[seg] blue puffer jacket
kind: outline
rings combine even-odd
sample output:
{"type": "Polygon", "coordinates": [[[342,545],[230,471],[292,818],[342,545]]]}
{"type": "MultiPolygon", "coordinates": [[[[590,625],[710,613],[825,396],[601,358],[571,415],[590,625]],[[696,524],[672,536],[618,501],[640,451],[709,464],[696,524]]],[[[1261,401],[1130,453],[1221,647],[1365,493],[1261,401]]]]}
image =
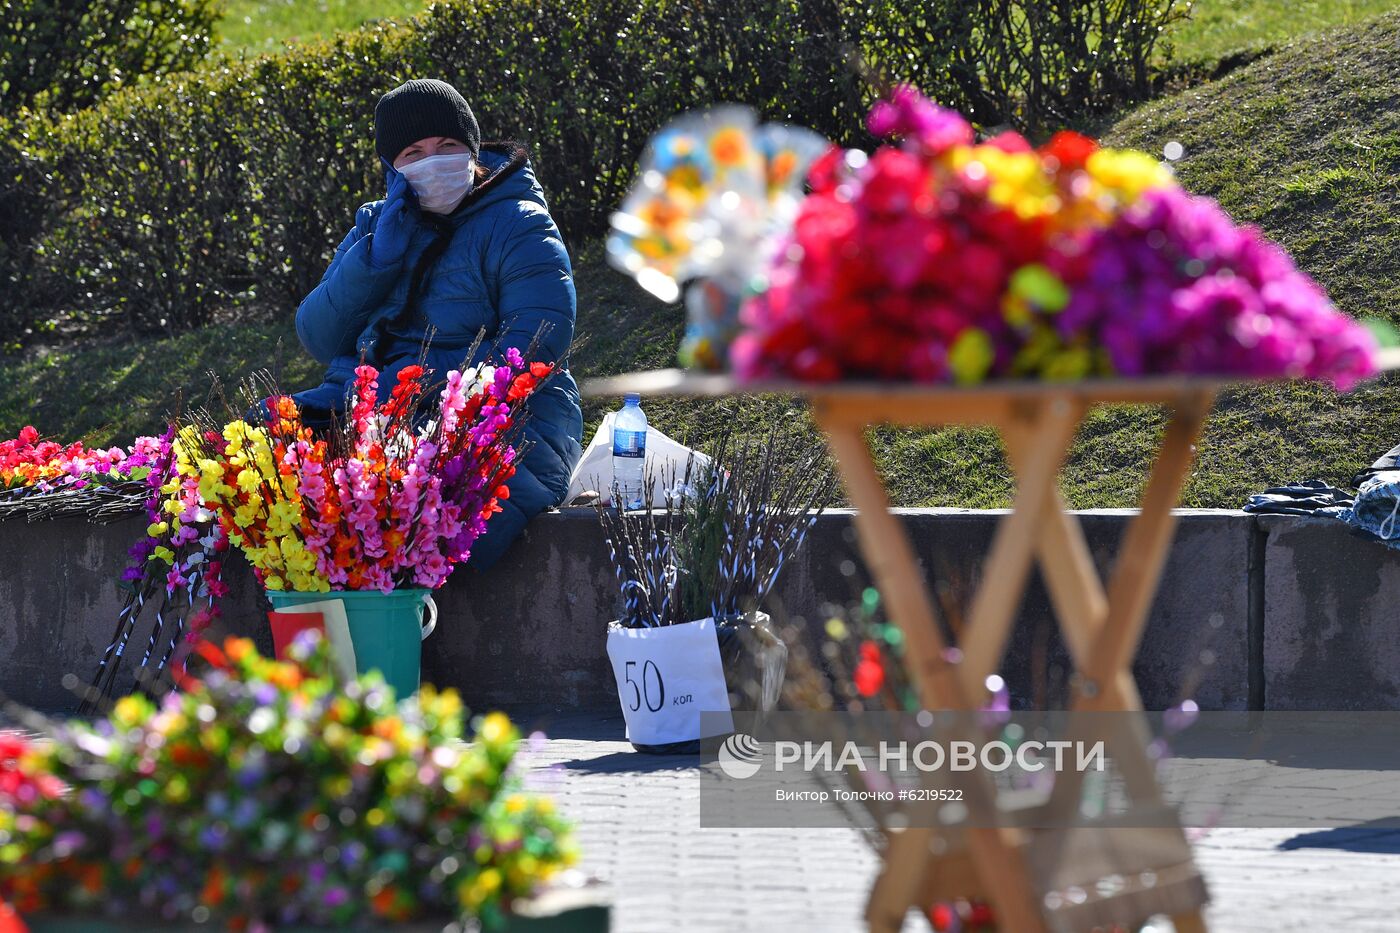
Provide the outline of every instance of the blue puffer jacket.
{"type": "MultiPolygon", "coordinates": [[[[416,361],[428,327],[436,328],[426,364],[439,376],[460,364],[483,326],[487,337],[477,357],[513,346],[525,351],[542,324],[551,325],[533,358],[554,362],[565,353],[573,337],[576,302],[569,257],[523,149],[512,145],[483,144],[478,162],[492,173],[477,185],[439,231],[421,214],[402,263],[381,270],[370,264],[370,244],[382,200],[365,204],[358,210],[355,225],[340,245],[320,284],[302,302],[295,317],[298,334],[307,351],[329,368],[323,385],[294,396],[304,408],[343,411],[346,391],[362,356],[381,368],[380,387],[384,395],[393,387],[398,369],[416,361]],[[428,267],[411,320],[397,321],[408,295],[410,276],[420,256],[439,235],[450,236],[444,252],[428,267]]],[[[582,419],[577,386],[565,366],[531,400],[526,436],[533,443],[510,482],[510,498],[474,546],[470,565],[481,570],[495,562],[530,517],[561,502],[581,452],[582,419]]]]}

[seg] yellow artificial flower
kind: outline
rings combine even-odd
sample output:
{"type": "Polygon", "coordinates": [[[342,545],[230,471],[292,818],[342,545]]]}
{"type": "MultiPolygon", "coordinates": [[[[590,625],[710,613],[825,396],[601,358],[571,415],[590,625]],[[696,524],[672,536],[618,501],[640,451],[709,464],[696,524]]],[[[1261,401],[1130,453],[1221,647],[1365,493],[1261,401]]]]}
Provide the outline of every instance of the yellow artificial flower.
{"type": "Polygon", "coordinates": [[[493,867],[485,869],[462,885],[460,892],[461,903],[468,911],[474,911],[499,891],[502,885],[502,876],[499,870],[493,867]]]}
{"type": "Polygon", "coordinates": [[[1046,363],[1042,371],[1045,379],[1052,381],[1072,381],[1082,379],[1091,374],[1093,359],[1091,351],[1086,347],[1069,347],[1052,355],[1046,363]]]}
{"type": "Polygon", "coordinates": [[[1092,180],[1105,192],[1124,205],[1132,204],[1143,192],[1151,189],[1169,187],[1174,181],[1171,171],[1154,157],[1141,151],[1114,149],[1099,149],[1088,158],[1085,168],[1092,180]]]}
{"type": "Polygon", "coordinates": [[[255,494],[260,490],[262,483],[262,477],[253,470],[245,468],[238,473],[236,481],[239,489],[248,494],[255,494]]]}
{"type": "Polygon", "coordinates": [[[254,524],[261,510],[261,501],[252,501],[239,506],[235,510],[234,521],[239,527],[246,528],[254,524]]]}
{"type": "Polygon", "coordinates": [[[485,716],[478,731],[478,737],[484,741],[492,744],[508,741],[514,737],[514,728],[510,720],[504,713],[494,712],[485,716]]]}
{"type": "Polygon", "coordinates": [[[111,718],[114,724],[123,728],[129,728],[143,722],[151,713],[150,703],[135,695],[129,695],[117,701],[112,710],[111,718]]]}
{"type": "Polygon", "coordinates": [[[994,361],[995,353],[990,336],[981,328],[969,327],[962,331],[948,352],[948,361],[956,382],[966,385],[979,383],[984,379],[994,361]]]}

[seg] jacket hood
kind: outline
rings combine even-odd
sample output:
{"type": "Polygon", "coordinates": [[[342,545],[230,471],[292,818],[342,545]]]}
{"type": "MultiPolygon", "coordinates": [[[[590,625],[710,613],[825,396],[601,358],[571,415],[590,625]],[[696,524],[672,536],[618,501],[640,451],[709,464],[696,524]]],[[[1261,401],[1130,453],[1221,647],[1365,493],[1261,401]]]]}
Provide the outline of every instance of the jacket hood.
{"type": "MultiPolygon", "coordinates": [[[[491,173],[486,179],[476,184],[463,201],[448,218],[453,224],[458,224],[488,205],[502,201],[531,201],[547,209],[544,193],[529,161],[527,150],[521,145],[511,142],[487,142],[481,144],[477,162],[491,173]]],[[[386,161],[386,169],[391,178],[398,171],[386,161]]]]}

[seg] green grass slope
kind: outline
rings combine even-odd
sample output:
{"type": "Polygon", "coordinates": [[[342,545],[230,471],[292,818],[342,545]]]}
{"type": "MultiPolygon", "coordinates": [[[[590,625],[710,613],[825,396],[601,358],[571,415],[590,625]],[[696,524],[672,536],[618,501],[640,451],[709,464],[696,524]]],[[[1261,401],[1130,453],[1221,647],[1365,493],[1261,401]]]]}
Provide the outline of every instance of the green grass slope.
{"type": "Polygon", "coordinates": [[[422,0],[227,0],[216,30],[219,48],[231,52],[244,50],[255,53],[279,51],[285,43],[307,40],[353,29],[377,19],[404,19],[422,11],[427,4],[422,0]]]}
{"type": "Polygon", "coordinates": [[[1232,55],[1263,50],[1288,42],[1292,38],[1332,27],[1353,25],[1380,14],[1400,8],[1400,0],[1193,0],[1190,15],[1172,29],[1169,39],[1177,52],[1179,63],[1186,66],[1215,62],[1232,55]]]}
{"type": "MultiPolygon", "coordinates": [[[[1222,80],[1146,106],[1126,117],[1108,134],[1110,141],[1159,151],[1170,140],[1180,141],[1186,154],[1177,167],[1186,187],[1216,197],[1237,219],[1255,223],[1287,248],[1303,268],[1323,282],[1341,309],[1354,316],[1376,315],[1396,322],[1400,291],[1400,14],[1390,14],[1361,25],[1301,40],[1222,80]]],[[[1400,440],[1400,396],[1392,376],[1343,396],[1314,385],[1256,386],[1233,391],[1223,399],[1200,447],[1200,461],[1187,492],[1192,505],[1232,505],[1261,484],[1315,476],[1340,482],[1400,440]]],[[[1091,490],[1082,473],[1072,470],[1078,499],[1091,490]]],[[[1104,419],[1119,429],[1135,420],[1117,414],[1104,419]]]]}

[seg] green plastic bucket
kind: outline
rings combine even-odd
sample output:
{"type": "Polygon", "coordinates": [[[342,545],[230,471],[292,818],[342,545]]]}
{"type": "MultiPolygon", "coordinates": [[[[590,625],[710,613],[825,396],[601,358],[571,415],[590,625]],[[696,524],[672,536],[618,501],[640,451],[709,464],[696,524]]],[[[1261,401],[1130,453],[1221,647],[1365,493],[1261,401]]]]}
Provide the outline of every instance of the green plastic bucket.
{"type": "Polygon", "coordinates": [[[378,669],[399,698],[411,696],[417,691],[420,682],[421,644],[434,630],[437,622],[437,610],[429,589],[413,588],[384,593],[377,591],[338,591],[325,593],[266,591],[274,609],[280,610],[307,603],[339,599],[344,603],[358,674],[378,669]],[[425,621],[425,605],[429,611],[425,621]]]}

